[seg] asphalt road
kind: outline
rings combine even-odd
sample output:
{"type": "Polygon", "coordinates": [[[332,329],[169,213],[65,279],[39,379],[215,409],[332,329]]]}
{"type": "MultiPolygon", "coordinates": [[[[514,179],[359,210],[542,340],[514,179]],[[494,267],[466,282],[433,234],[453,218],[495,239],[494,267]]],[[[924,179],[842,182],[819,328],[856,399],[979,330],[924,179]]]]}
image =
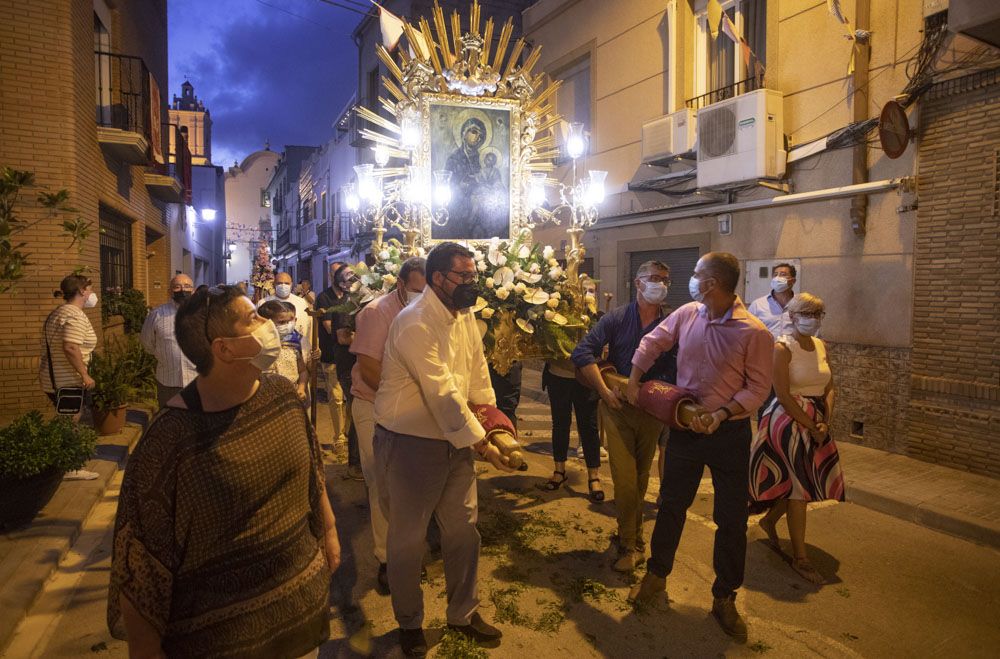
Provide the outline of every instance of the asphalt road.
{"type": "MultiPolygon", "coordinates": [[[[609,535],[613,528],[613,502],[595,506],[586,499],[585,471],[572,461],[570,488],[549,495],[533,488],[552,468],[546,455],[548,407],[526,400],[519,410],[524,441],[534,444],[529,473],[506,476],[486,469],[480,478],[481,528],[506,520],[535,520],[518,551],[509,553],[504,540],[484,531],[484,551],[479,573],[484,617],[491,620],[521,609],[520,618],[500,624],[505,633],[504,643],[489,656],[518,657],[541,652],[547,657],[620,657],[743,656],[994,657],[1000,645],[1000,554],[996,551],[850,504],[820,505],[810,511],[808,537],[813,563],[831,582],[815,589],[792,572],[783,557],[762,543],[763,533],[751,522],[745,586],[737,600],[750,625],[750,642],[743,646],[732,644],[711,619],[712,491],[707,477],[689,514],[674,573],[667,581],[670,600],[638,614],[623,603],[628,581],[610,571],[609,535]],[[556,611],[555,617],[543,618],[545,611],[556,611]]],[[[110,562],[111,534],[119,475],[74,547],[22,625],[5,656],[18,659],[33,657],[127,657],[125,644],[110,637],[105,624],[106,587],[110,562]]],[[[345,551],[345,563],[332,582],[331,641],[322,648],[321,657],[357,656],[350,648],[370,650],[375,656],[399,656],[389,600],[373,591],[374,577],[363,485],[345,479],[343,465],[328,465],[329,484],[345,551]]],[[[441,562],[430,560],[425,594],[428,628],[443,617],[441,562]]],[[[648,496],[648,537],[655,508],[655,480],[648,496]]],[[[435,648],[439,656],[463,656],[447,642],[435,648]]],[[[329,436],[329,417],[321,414],[320,436],[329,436]]],[[[614,495],[605,467],[605,487],[610,501],[614,495]]],[[[788,538],[783,522],[778,533],[788,538]]]]}

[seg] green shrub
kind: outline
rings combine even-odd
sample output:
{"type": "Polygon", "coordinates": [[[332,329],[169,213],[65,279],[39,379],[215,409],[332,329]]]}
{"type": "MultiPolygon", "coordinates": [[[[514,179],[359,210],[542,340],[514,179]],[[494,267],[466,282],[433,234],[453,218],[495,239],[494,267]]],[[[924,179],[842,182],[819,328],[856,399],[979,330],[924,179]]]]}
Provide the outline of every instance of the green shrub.
{"type": "Polygon", "coordinates": [[[32,411],[17,418],[11,424],[0,430],[0,478],[26,478],[54,468],[63,472],[80,469],[93,454],[97,436],[93,429],[82,425],[68,417],[57,417],[45,422],[40,412],[32,411]]]}
{"type": "Polygon", "coordinates": [[[102,351],[94,353],[88,368],[89,374],[96,382],[92,395],[92,405],[97,412],[104,412],[138,400],[155,397],[155,358],[146,352],[135,335],[128,335],[117,340],[106,341],[102,351]]]}
{"type": "Polygon", "coordinates": [[[124,318],[124,331],[129,334],[136,334],[140,332],[149,310],[144,295],[141,291],[130,289],[121,293],[105,292],[101,301],[102,320],[106,323],[111,316],[120,315],[124,318]]]}

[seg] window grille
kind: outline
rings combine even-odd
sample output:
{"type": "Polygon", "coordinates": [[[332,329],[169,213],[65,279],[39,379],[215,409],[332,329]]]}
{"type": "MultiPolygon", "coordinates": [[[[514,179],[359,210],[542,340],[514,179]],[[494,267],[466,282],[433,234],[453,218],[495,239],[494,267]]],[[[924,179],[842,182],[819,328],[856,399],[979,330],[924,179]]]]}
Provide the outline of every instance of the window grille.
{"type": "Polygon", "coordinates": [[[100,236],[100,267],[102,284],[104,291],[121,292],[132,289],[133,285],[131,222],[101,207],[99,214],[100,236]]]}

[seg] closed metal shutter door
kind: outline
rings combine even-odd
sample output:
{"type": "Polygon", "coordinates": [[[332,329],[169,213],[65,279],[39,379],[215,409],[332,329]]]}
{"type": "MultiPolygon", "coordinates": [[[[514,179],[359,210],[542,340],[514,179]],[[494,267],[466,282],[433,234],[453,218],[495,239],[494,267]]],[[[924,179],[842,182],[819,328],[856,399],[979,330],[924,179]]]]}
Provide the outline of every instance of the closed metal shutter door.
{"type": "Polygon", "coordinates": [[[667,265],[670,269],[671,284],[669,288],[666,305],[671,311],[687,303],[692,301],[688,292],[687,283],[700,256],[698,247],[683,248],[635,252],[629,253],[629,276],[628,280],[629,300],[634,302],[636,294],[634,282],[639,266],[644,262],[651,260],[661,261],[667,265]]]}

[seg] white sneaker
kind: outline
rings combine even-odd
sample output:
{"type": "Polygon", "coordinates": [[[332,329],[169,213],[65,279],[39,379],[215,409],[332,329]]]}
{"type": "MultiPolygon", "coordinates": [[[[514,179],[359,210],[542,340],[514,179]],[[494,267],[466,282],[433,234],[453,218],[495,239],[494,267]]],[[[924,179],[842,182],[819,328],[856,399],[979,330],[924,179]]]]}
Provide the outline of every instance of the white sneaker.
{"type": "Polygon", "coordinates": [[[100,474],[91,471],[83,470],[73,470],[65,473],[63,477],[64,480],[94,480],[99,478],[100,474]]]}

